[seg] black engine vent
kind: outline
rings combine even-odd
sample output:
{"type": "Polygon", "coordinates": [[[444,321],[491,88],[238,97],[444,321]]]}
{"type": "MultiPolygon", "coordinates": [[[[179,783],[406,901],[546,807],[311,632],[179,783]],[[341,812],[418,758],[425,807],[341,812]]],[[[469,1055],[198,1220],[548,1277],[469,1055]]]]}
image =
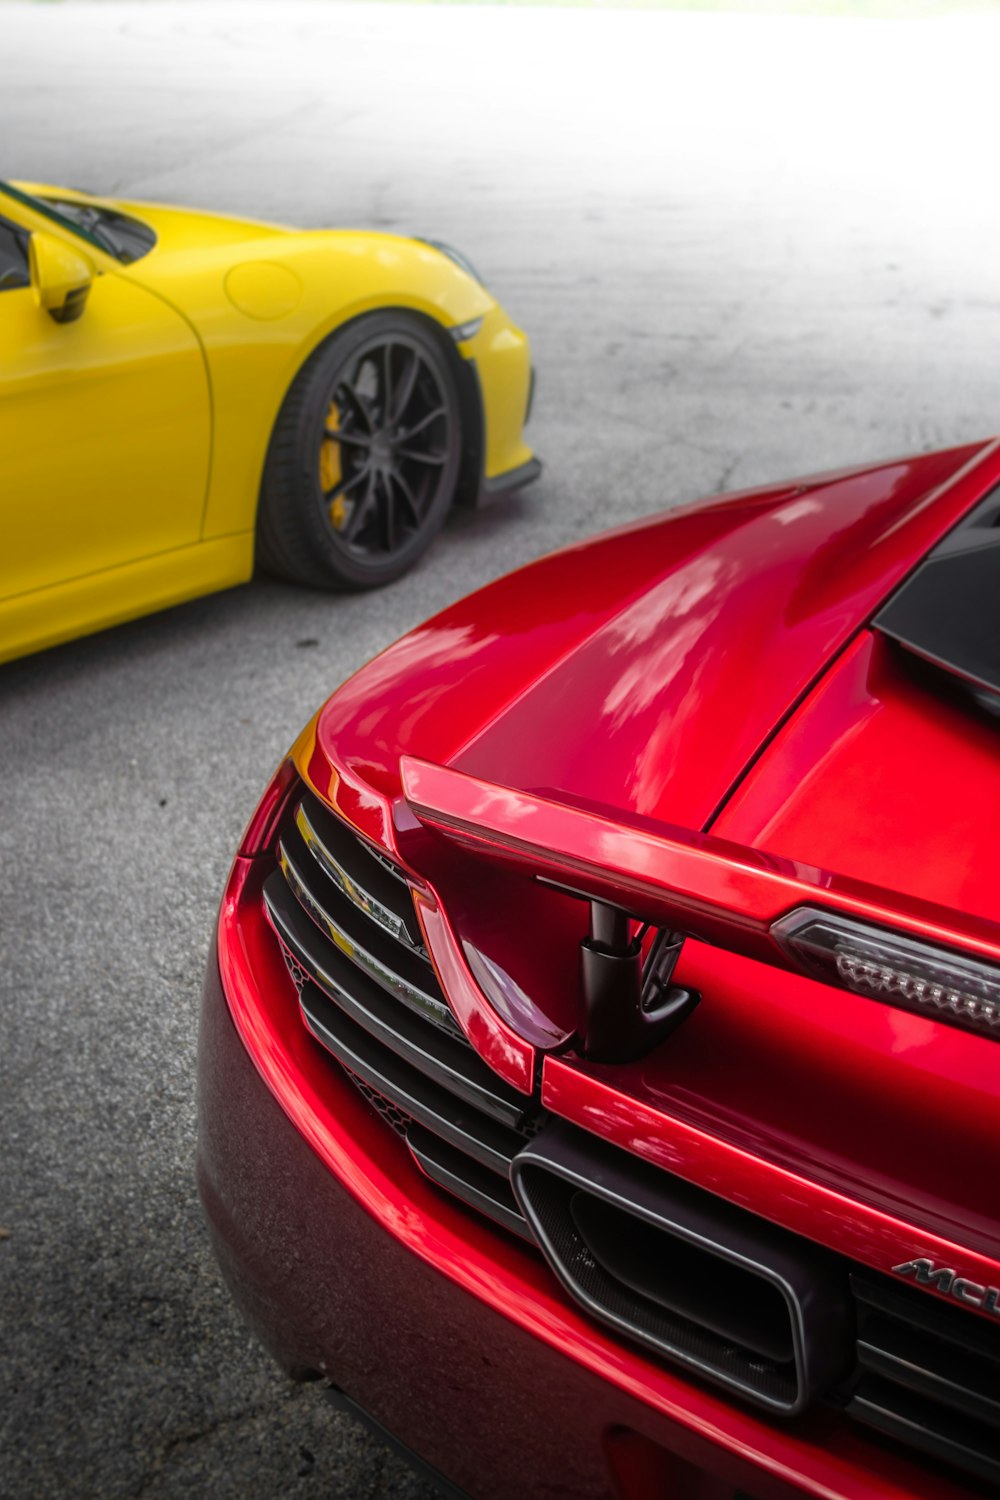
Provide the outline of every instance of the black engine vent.
{"type": "Polygon", "coordinates": [[[560,1122],[548,1124],[512,1163],[512,1182],[523,1213],[562,1284],[594,1317],[641,1344],[778,1413],[793,1414],[845,1372],[850,1362],[852,1329],[846,1278],[838,1261],[807,1242],[560,1122]]]}
{"type": "Polygon", "coordinates": [[[857,1355],[862,1374],[847,1411],[856,1419],[905,1444],[954,1465],[996,1486],[1000,1485],[1000,1323],[992,1328],[986,1321],[957,1307],[951,1308],[925,1293],[856,1272],[851,1278],[859,1319],[857,1355]]]}

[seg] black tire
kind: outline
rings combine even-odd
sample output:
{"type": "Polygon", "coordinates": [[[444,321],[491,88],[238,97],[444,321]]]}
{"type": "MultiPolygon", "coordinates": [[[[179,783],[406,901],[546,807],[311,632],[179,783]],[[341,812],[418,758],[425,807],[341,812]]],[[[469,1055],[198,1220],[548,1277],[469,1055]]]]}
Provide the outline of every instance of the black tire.
{"type": "Polygon", "coordinates": [[[308,586],[353,590],[380,586],[400,576],[423,553],[442,524],[453,499],[459,471],[462,439],[458,390],[449,351],[423,319],[399,310],[364,315],[332,336],[306,362],[288,392],[273,433],[266,462],[257,519],[257,557],[263,568],[308,586]]]}

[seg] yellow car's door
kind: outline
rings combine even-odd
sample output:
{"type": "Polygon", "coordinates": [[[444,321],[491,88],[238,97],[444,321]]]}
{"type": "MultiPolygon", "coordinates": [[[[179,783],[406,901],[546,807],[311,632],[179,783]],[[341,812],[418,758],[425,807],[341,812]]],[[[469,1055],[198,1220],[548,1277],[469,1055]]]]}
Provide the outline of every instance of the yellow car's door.
{"type": "Polygon", "coordinates": [[[111,616],[107,600],[127,566],[194,544],[200,538],[210,457],[211,411],[209,387],[201,348],[189,324],[168,304],[99,257],[83,311],[74,321],[58,322],[39,303],[28,276],[29,227],[38,230],[30,214],[22,218],[10,200],[0,197],[0,602],[51,589],[57,614],[63,585],[90,579],[86,589],[75,590],[77,616],[85,593],[97,615],[111,616]]]}

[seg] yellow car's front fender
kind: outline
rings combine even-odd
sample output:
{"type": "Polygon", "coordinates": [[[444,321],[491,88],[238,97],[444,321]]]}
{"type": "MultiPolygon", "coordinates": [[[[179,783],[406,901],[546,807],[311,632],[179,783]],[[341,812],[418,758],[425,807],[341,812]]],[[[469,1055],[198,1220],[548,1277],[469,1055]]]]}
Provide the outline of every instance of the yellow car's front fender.
{"type": "MultiPolygon", "coordinates": [[[[475,363],[484,409],[486,476],[518,467],[531,456],[520,435],[531,371],[527,341],[474,278],[432,246],[386,234],[341,231],[275,232],[245,240],[195,245],[184,214],[124,203],[120,207],[145,219],[163,238],[155,251],[121,272],[167,300],[188,319],[203,345],[212,389],[214,430],[212,470],[203,535],[221,536],[250,527],[270,436],[285,396],[306,359],[335,331],[369,312],[395,308],[423,315],[446,331],[482,321],[477,333],[460,346],[460,356],[475,363]]],[[[239,221],[215,221],[231,231],[239,221]]]]}

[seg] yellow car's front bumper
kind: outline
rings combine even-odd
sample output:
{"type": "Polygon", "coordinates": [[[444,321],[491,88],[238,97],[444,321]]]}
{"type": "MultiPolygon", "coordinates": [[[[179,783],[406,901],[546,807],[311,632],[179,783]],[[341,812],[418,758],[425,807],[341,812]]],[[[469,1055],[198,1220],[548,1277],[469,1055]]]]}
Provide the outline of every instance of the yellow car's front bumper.
{"type": "Polygon", "coordinates": [[[528,338],[495,303],[471,336],[458,344],[459,351],[476,380],[481,402],[482,447],[478,487],[473,503],[517,488],[536,478],[542,468],[524,437],[524,426],[529,417],[534,387],[534,375],[528,338]]]}

